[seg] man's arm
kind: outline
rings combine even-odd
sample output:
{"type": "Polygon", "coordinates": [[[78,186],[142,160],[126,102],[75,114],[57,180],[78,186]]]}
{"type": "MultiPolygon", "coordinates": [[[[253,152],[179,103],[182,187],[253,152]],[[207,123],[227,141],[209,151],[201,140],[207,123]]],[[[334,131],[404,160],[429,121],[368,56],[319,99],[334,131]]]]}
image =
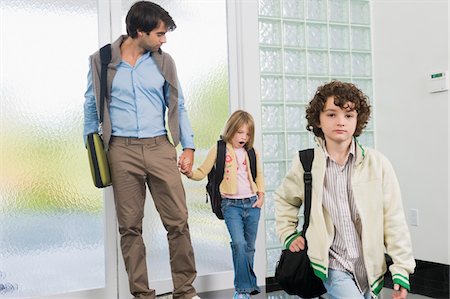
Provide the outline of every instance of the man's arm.
{"type": "Polygon", "coordinates": [[[183,149],[190,149],[195,150],[194,139],[194,133],[189,120],[188,113],[184,105],[185,101],[184,97],[183,92],[179,83],[178,84],[178,113],[179,117],[180,137],[180,142],[183,149]]]}
{"type": "Polygon", "coordinates": [[[98,130],[98,124],[99,126],[98,120],[96,104],[93,87],[92,74],[91,66],[90,65],[89,70],[87,77],[87,89],[84,95],[85,96],[84,111],[84,119],[83,140],[86,145],[87,135],[98,130]]]}
{"type": "MultiPolygon", "coordinates": [[[[187,110],[185,109],[183,92],[178,81],[178,111],[180,134],[180,142],[182,146],[183,151],[179,158],[178,165],[183,173],[191,172],[194,161],[194,153],[195,149],[194,140],[194,136],[193,132],[188,116],[187,110]]],[[[165,87],[166,92],[165,97],[166,101],[166,105],[168,105],[168,101],[170,98],[170,91],[169,84],[166,80],[166,89],[165,87]]]]}

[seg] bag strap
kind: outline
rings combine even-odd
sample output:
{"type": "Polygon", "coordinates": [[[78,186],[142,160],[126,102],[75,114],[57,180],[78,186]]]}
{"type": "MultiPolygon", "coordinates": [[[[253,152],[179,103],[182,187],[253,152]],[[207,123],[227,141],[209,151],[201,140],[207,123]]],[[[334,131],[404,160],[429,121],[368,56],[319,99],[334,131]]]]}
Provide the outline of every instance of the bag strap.
{"type": "Polygon", "coordinates": [[[314,157],[314,149],[307,149],[299,151],[299,155],[304,171],[304,183],[305,187],[304,196],[304,220],[302,234],[305,239],[307,229],[309,225],[310,214],[311,210],[312,185],[312,177],[311,172],[312,164],[314,157]]]}
{"type": "Polygon", "coordinates": [[[111,44],[107,44],[100,49],[101,65],[100,86],[100,102],[99,121],[99,125],[101,126],[103,122],[104,112],[104,103],[106,99],[107,79],[107,71],[108,65],[111,60],[111,44]]]}
{"type": "Polygon", "coordinates": [[[224,174],[224,167],[226,152],[226,146],[225,142],[221,139],[220,138],[217,142],[217,147],[216,166],[215,164],[216,170],[216,183],[218,186],[222,182],[224,174]]]}
{"type": "Polygon", "coordinates": [[[247,151],[249,157],[251,173],[252,175],[253,181],[255,181],[256,177],[256,169],[257,165],[256,160],[256,154],[254,149],[253,147],[247,151]]]}

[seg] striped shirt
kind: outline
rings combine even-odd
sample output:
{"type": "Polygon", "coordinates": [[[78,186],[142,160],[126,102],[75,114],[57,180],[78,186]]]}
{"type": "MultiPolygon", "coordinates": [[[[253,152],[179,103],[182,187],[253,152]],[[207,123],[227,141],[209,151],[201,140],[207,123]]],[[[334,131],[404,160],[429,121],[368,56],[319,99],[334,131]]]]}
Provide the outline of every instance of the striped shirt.
{"type": "Polygon", "coordinates": [[[354,165],[355,157],[355,142],[352,141],[346,163],[342,166],[338,164],[330,157],[325,148],[324,149],[327,158],[324,185],[323,205],[330,215],[335,227],[335,236],[329,251],[329,268],[337,270],[350,272],[356,279],[356,283],[362,294],[368,290],[368,280],[363,258],[361,239],[361,223],[355,202],[351,186],[351,171],[354,165]]]}

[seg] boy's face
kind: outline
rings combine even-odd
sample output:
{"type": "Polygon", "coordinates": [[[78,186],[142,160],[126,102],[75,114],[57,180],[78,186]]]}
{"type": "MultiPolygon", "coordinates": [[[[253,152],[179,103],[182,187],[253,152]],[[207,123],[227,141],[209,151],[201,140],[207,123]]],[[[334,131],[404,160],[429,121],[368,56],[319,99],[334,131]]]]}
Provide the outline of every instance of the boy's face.
{"type": "Polygon", "coordinates": [[[355,133],[357,122],[357,113],[354,109],[354,104],[350,102],[347,102],[343,109],[338,106],[334,105],[334,97],[329,97],[326,102],[322,111],[320,114],[319,119],[320,123],[319,126],[322,130],[324,134],[326,141],[340,144],[345,143],[350,143],[354,133],[355,133]]]}
{"type": "Polygon", "coordinates": [[[246,143],[248,142],[249,138],[249,130],[247,124],[244,124],[244,125],[240,127],[236,133],[234,135],[231,141],[232,146],[235,148],[243,148],[246,143]]]}
{"type": "Polygon", "coordinates": [[[158,27],[155,28],[148,34],[144,32],[138,31],[138,35],[141,36],[141,41],[140,45],[146,50],[151,52],[155,52],[159,50],[162,45],[162,44],[166,43],[166,34],[167,30],[166,26],[164,22],[160,21],[158,27]]]}

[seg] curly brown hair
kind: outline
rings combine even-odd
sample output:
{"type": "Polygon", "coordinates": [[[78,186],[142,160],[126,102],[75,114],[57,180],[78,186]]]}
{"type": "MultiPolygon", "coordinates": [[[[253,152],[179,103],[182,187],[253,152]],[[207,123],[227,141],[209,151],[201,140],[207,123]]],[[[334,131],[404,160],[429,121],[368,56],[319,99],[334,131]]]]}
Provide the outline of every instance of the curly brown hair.
{"type": "Polygon", "coordinates": [[[348,107],[348,102],[354,103],[354,109],[357,113],[357,123],[355,132],[352,136],[359,137],[369,120],[371,111],[371,107],[368,101],[368,97],[357,87],[351,83],[343,82],[336,80],[330,82],[318,87],[318,88],[313,98],[309,103],[306,110],[306,118],[308,122],[306,129],[313,132],[315,136],[324,138],[324,134],[321,128],[319,128],[320,122],[319,118],[327,100],[330,97],[334,97],[334,104],[343,109],[348,107]]]}

